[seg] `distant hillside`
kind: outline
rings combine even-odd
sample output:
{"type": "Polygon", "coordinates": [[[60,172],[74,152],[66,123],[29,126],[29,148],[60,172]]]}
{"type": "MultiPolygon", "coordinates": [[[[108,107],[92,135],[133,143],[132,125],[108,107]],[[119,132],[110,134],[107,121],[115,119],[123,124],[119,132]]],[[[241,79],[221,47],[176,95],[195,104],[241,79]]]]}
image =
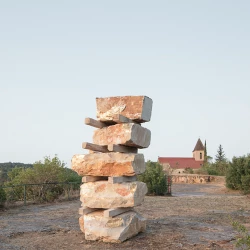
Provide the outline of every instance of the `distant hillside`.
{"type": "Polygon", "coordinates": [[[12,169],[16,167],[27,168],[33,167],[33,165],[31,164],[26,164],[17,162],[17,163],[8,162],[6,163],[0,163],[0,185],[4,183],[3,182],[7,181],[7,173],[12,170],[12,169]]]}

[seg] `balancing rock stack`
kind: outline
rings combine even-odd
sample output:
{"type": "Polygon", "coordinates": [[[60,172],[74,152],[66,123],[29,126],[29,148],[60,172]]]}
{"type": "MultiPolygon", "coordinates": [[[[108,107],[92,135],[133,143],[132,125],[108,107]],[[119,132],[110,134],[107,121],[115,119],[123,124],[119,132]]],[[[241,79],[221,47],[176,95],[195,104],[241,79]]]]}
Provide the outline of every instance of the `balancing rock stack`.
{"type": "Polygon", "coordinates": [[[79,219],[80,228],[85,234],[85,240],[101,240],[105,242],[121,242],[145,230],[147,221],[132,208],[142,203],[147,192],[147,187],[145,183],[137,181],[136,175],[145,172],[145,162],[143,154],[138,154],[138,149],[146,148],[150,145],[151,135],[151,131],[141,126],[141,123],[150,121],[152,108],[152,100],[145,96],[124,96],[120,97],[96,98],[97,110],[97,120],[89,118],[85,118],[85,124],[98,128],[94,132],[93,139],[93,143],[83,143],[82,147],[89,150],[89,154],[83,155],[74,155],[72,159],[72,169],[77,172],[80,176],[83,176],[80,194],[80,199],[82,203],[79,213],[81,215],[79,219]]]}

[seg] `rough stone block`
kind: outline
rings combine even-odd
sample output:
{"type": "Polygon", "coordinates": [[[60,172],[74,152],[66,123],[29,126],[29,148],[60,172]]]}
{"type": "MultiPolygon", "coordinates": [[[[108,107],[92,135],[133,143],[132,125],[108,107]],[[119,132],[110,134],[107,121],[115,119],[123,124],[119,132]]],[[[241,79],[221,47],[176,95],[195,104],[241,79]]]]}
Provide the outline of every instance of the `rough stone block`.
{"type": "Polygon", "coordinates": [[[79,223],[80,229],[84,234],[84,216],[80,216],[79,219],[79,223]]]}
{"type": "Polygon", "coordinates": [[[118,97],[96,98],[97,112],[97,118],[101,121],[112,121],[115,115],[120,114],[128,118],[137,122],[146,122],[150,121],[152,109],[152,101],[153,100],[148,97],[144,96],[122,96],[118,97]]]}
{"type": "Polygon", "coordinates": [[[83,155],[74,155],[71,162],[71,168],[75,171],[81,176],[87,175],[92,176],[132,176],[143,173],[145,170],[145,162],[143,154],[137,154],[115,153],[99,153],[83,155]]]}
{"type": "Polygon", "coordinates": [[[107,181],[100,181],[96,182],[91,182],[81,185],[80,195],[80,199],[83,204],[88,207],[93,208],[108,208],[129,207],[133,207],[139,205],[143,202],[145,194],[147,193],[147,187],[145,183],[137,181],[135,182],[120,183],[112,184],[107,181]]]}
{"type": "Polygon", "coordinates": [[[90,214],[84,216],[84,220],[85,240],[101,240],[104,242],[113,242],[119,243],[138,234],[138,233],[146,230],[146,220],[140,215],[134,211],[130,211],[119,215],[114,217],[104,217],[102,211],[97,211],[90,214]]]}
{"type": "Polygon", "coordinates": [[[119,144],[140,148],[146,148],[150,145],[151,135],[151,131],[137,124],[131,123],[126,123],[124,124],[118,124],[110,126],[95,130],[94,132],[93,139],[93,143],[100,145],[119,144]]]}

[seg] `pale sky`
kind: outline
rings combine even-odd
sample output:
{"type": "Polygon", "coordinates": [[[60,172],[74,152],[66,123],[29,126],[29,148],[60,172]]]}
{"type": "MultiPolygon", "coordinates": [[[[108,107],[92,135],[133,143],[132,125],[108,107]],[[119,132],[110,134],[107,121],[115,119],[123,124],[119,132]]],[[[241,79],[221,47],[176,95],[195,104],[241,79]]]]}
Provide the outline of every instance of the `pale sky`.
{"type": "Polygon", "coordinates": [[[91,142],[94,128],[84,125],[84,117],[96,117],[95,97],[102,97],[128,95],[146,95],[153,99],[152,121],[143,125],[152,131],[152,140],[149,149],[139,151],[144,152],[146,160],[157,161],[158,156],[164,157],[191,157],[193,149],[198,138],[207,142],[208,154],[214,158],[219,144],[222,144],[227,158],[250,153],[250,1],[210,0],[204,1],[130,0],[122,1],[46,0],[40,1],[16,0],[0,1],[0,144],[0,162],[16,162],[31,163],[56,154],[70,167],[70,161],[73,155],[88,152],[80,148],[82,142],[91,142]]]}

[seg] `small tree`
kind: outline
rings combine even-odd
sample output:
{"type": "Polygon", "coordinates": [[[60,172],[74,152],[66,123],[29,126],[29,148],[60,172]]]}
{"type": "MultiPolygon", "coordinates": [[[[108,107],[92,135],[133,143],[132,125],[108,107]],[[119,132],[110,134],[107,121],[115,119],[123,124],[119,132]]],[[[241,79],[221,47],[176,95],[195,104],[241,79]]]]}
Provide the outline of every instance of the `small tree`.
{"type": "Polygon", "coordinates": [[[207,150],[206,141],[205,139],[204,150],[204,163],[208,162],[207,161],[207,150]]]}
{"type": "Polygon", "coordinates": [[[141,181],[146,183],[148,188],[148,194],[160,195],[164,195],[167,191],[167,185],[166,174],[164,173],[162,165],[157,162],[153,162],[149,161],[146,164],[146,170],[143,174],[138,176],[138,179],[141,181]]]}
{"type": "Polygon", "coordinates": [[[217,171],[217,175],[220,175],[225,176],[227,172],[229,165],[229,163],[226,158],[225,155],[222,145],[219,145],[219,147],[217,151],[217,153],[215,157],[215,163],[212,164],[212,165],[214,169],[216,173],[217,171]]]}
{"type": "Polygon", "coordinates": [[[217,152],[217,156],[216,154],[215,159],[216,163],[221,162],[225,162],[226,160],[225,154],[223,150],[222,145],[220,144],[218,149],[217,152]]]}

